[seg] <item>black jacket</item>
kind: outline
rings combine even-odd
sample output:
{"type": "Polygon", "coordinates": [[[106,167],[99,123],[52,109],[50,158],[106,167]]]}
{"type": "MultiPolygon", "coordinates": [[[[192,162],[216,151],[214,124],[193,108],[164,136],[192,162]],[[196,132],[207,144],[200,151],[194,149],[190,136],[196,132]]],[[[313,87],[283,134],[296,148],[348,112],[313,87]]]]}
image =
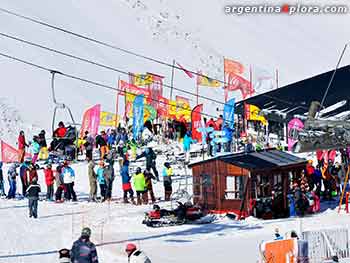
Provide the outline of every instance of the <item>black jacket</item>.
{"type": "Polygon", "coordinates": [[[94,244],[89,240],[85,238],[81,237],[76,241],[74,243],[71,250],[71,259],[72,263],[98,263],[98,258],[96,248],[94,244]]]}
{"type": "Polygon", "coordinates": [[[135,158],[137,159],[141,159],[139,158],[145,157],[146,159],[146,165],[147,169],[148,169],[155,164],[156,156],[155,151],[154,153],[153,149],[149,148],[149,152],[147,154],[145,150],[141,155],[140,155],[135,158]]]}
{"type": "Polygon", "coordinates": [[[107,142],[105,140],[101,135],[97,135],[95,141],[96,139],[96,146],[101,146],[99,147],[106,146],[107,146],[107,142]]]}
{"type": "Polygon", "coordinates": [[[31,184],[30,184],[26,191],[26,194],[28,198],[35,199],[39,199],[39,194],[41,191],[40,185],[37,183],[33,183],[31,184]]]}

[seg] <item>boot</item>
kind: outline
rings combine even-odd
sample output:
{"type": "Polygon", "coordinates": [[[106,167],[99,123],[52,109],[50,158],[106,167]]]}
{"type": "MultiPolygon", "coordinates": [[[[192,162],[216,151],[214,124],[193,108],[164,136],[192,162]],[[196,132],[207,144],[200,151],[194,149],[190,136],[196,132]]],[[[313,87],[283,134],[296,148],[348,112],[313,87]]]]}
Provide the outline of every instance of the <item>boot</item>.
{"type": "Polygon", "coordinates": [[[148,191],[146,191],[142,196],[143,200],[143,204],[148,204],[148,191]]]}
{"type": "Polygon", "coordinates": [[[127,197],[124,197],[123,199],[123,203],[127,204],[128,202],[129,204],[127,197]]]}
{"type": "Polygon", "coordinates": [[[134,199],[134,197],[129,198],[131,199],[131,203],[134,205],[136,205],[136,203],[134,199]]]}
{"type": "Polygon", "coordinates": [[[142,205],[142,202],[141,197],[139,194],[137,197],[137,205],[142,205]]]}

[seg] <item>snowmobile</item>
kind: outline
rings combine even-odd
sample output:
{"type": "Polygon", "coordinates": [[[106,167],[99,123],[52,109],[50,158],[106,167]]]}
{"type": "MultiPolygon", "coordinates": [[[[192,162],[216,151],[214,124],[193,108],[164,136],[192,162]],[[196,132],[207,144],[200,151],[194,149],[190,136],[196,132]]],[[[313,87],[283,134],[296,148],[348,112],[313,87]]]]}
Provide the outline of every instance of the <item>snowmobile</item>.
{"type": "Polygon", "coordinates": [[[317,117],[317,113],[319,110],[320,105],[318,101],[313,101],[310,106],[307,119],[304,124],[304,129],[300,131],[297,136],[298,141],[293,148],[293,152],[309,152],[319,150],[336,149],[340,149],[350,145],[350,122],[337,120],[321,119],[317,117]]]}
{"type": "Polygon", "coordinates": [[[203,222],[204,215],[200,207],[196,206],[193,206],[191,202],[182,203],[178,201],[178,207],[173,210],[161,209],[158,205],[154,205],[152,211],[145,213],[145,218],[142,223],[149,227],[155,227],[172,226],[181,225],[187,223],[209,223],[214,220],[203,222]]]}

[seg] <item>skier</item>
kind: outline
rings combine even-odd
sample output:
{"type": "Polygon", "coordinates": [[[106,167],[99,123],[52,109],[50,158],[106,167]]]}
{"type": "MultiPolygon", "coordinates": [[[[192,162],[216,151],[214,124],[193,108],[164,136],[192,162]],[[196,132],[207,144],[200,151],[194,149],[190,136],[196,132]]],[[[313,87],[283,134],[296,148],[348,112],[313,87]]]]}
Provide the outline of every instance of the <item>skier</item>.
{"type": "Polygon", "coordinates": [[[8,192],[7,199],[14,199],[16,194],[16,178],[17,174],[16,169],[16,164],[12,164],[9,169],[8,172],[8,177],[9,185],[10,187],[8,192]]]}
{"type": "Polygon", "coordinates": [[[60,162],[58,166],[57,165],[55,174],[56,188],[57,186],[56,190],[55,197],[56,202],[63,202],[62,195],[63,192],[66,192],[62,175],[63,163],[64,162],[60,162]]]}
{"type": "Polygon", "coordinates": [[[44,169],[45,180],[47,188],[46,200],[49,201],[53,201],[54,189],[54,182],[55,178],[53,173],[52,166],[51,164],[48,164],[46,168],[47,169],[44,169]]]}
{"type": "Polygon", "coordinates": [[[156,159],[157,157],[155,153],[151,147],[147,147],[142,154],[137,156],[136,159],[136,160],[144,157],[146,158],[146,170],[151,171],[151,169],[152,169],[157,180],[158,182],[159,180],[159,175],[156,166],[156,159]]]}
{"type": "Polygon", "coordinates": [[[63,249],[62,249],[58,251],[59,255],[59,263],[71,263],[70,256],[70,250],[65,248],[63,249]]]}
{"type": "Polygon", "coordinates": [[[115,130],[113,128],[108,136],[107,141],[108,146],[111,151],[112,147],[113,146],[115,145],[117,135],[115,130]]]}
{"type": "Polygon", "coordinates": [[[151,263],[151,261],[146,255],[144,252],[138,249],[137,248],[135,244],[131,243],[130,243],[126,245],[126,249],[125,250],[128,256],[128,262],[131,263],[151,263]]]}
{"type": "Polygon", "coordinates": [[[111,152],[110,150],[106,156],[105,154],[105,160],[107,164],[105,167],[104,176],[106,180],[106,198],[109,202],[110,201],[112,196],[112,192],[113,182],[115,177],[114,168],[114,154],[112,154],[116,151],[113,149],[111,152]]]}
{"type": "Polygon", "coordinates": [[[35,135],[34,137],[33,135],[33,141],[31,143],[31,153],[33,154],[32,163],[35,164],[38,158],[38,157],[40,150],[40,146],[38,142],[38,139],[39,137],[35,135]]]}
{"type": "Polygon", "coordinates": [[[91,233],[91,229],[87,227],[86,227],[82,229],[81,237],[76,241],[73,244],[70,255],[72,263],[98,263],[98,258],[96,248],[94,244],[90,241],[91,233]]]}
{"type": "Polygon", "coordinates": [[[90,189],[89,202],[96,202],[97,200],[97,176],[94,169],[95,165],[94,161],[89,157],[91,156],[87,156],[88,164],[88,173],[90,189]]]}
{"type": "Polygon", "coordinates": [[[39,159],[42,160],[46,160],[48,157],[47,143],[46,141],[45,134],[46,134],[45,130],[41,130],[41,131],[38,136],[38,142],[40,146],[39,159]]]}
{"type": "Polygon", "coordinates": [[[38,214],[37,212],[38,208],[39,193],[41,192],[40,186],[37,182],[37,177],[34,177],[31,184],[29,186],[27,190],[27,194],[29,205],[28,203],[29,211],[29,215],[30,219],[32,217],[37,218],[38,214]]]}
{"type": "Polygon", "coordinates": [[[145,184],[146,186],[144,196],[144,200],[145,204],[148,204],[148,193],[149,195],[153,204],[156,200],[154,194],[152,182],[152,179],[156,179],[152,173],[148,170],[146,169],[144,172],[145,184]]]}
{"type": "Polygon", "coordinates": [[[100,147],[100,159],[103,159],[104,157],[108,152],[107,142],[105,138],[106,134],[104,130],[102,131],[101,131],[100,135],[97,135],[95,139],[96,145],[96,147],[100,147]]]}
{"type": "Polygon", "coordinates": [[[163,180],[165,196],[165,201],[170,201],[170,197],[172,193],[172,180],[171,176],[173,175],[173,170],[168,162],[166,162],[164,163],[163,174],[163,180]]]}
{"type": "Polygon", "coordinates": [[[106,181],[104,175],[105,170],[104,167],[105,166],[104,161],[100,161],[99,166],[96,173],[97,175],[97,180],[99,184],[100,188],[101,198],[103,203],[106,199],[106,181]]]}
{"type": "Polygon", "coordinates": [[[134,204],[134,193],[132,189],[131,184],[130,182],[131,178],[129,174],[129,162],[128,160],[124,160],[123,163],[123,165],[121,169],[122,184],[122,188],[124,193],[124,199],[123,197],[124,203],[128,203],[128,197],[127,199],[128,192],[132,203],[134,204]]]}
{"type": "Polygon", "coordinates": [[[88,160],[92,160],[93,158],[92,159],[93,155],[92,157],[93,151],[94,139],[91,135],[90,136],[88,131],[85,131],[85,134],[84,139],[85,141],[84,145],[86,152],[86,159],[88,160]]]}
{"type": "Polygon", "coordinates": [[[6,196],[4,188],[4,183],[3,174],[2,165],[3,167],[3,163],[4,162],[0,161],[0,197],[5,196],[6,196]]]}
{"type": "Polygon", "coordinates": [[[31,163],[31,158],[26,158],[24,162],[25,163],[22,163],[19,169],[19,174],[22,185],[22,195],[25,196],[27,188],[29,184],[28,179],[28,174],[29,166],[31,163]]]}
{"type": "Polygon", "coordinates": [[[146,186],[145,177],[143,173],[142,172],[140,167],[137,167],[136,172],[136,173],[133,177],[133,182],[135,190],[137,194],[137,205],[142,205],[143,201],[143,196],[145,192],[146,186]]]}
{"type": "Polygon", "coordinates": [[[226,123],[223,129],[223,130],[225,134],[225,138],[227,138],[227,143],[226,141],[225,146],[224,148],[225,152],[231,152],[231,147],[233,135],[233,130],[229,127],[230,126],[226,123]]]}
{"type": "Polygon", "coordinates": [[[20,131],[18,139],[18,161],[19,163],[23,163],[25,155],[25,147],[26,147],[30,146],[26,143],[24,132],[25,131],[20,131]]]}
{"type": "Polygon", "coordinates": [[[65,199],[67,200],[71,200],[71,198],[73,202],[76,202],[77,200],[76,194],[74,190],[74,186],[75,174],[74,170],[69,166],[68,160],[65,160],[63,164],[62,173],[63,180],[66,192],[65,193],[65,199]]]}
{"type": "Polygon", "coordinates": [[[185,153],[186,162],[189,162],[190,158],[190,147],[192,143],[196,142],[196,141],[192,139],[191,134],[191,132],[189,131],[187,131],[183,139],[183,149],[185,153]]]}
{"type": "Polygon", "coordinates": [[[37,171],[35,165],[34,166],[31,162],[28,167],[27,174],[28,172],[29,184],[33,183],[32,182],[33,178],[37,178],[38,180],[38,176],[37,171]]]}

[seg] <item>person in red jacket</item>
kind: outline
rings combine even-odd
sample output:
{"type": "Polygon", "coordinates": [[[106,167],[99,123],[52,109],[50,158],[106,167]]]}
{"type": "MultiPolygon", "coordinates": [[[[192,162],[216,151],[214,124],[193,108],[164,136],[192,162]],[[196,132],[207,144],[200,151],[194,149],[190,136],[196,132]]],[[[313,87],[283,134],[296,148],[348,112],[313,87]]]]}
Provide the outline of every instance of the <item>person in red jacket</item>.
{"type": "Polygon", "coordinates": [[[35,165],[31,164],[30,164],[28,168],[28,170],[29,176],[26,178],[29,178],[29,184],[31,184],[33,180],[34,177],[35,179],[35,176],[38,180],[38,176],[37,171],[35,165]]]}
{"type": "Polygon", "coordinates": [[[62,138],[66,136],[65,135],[67,131],[67,129],[62,121],[60,121],[58,125],[58,127],[54,132],[54,137],[62,138]]]}
{"type": "Polygon", "coordinates": [[[30,146],[26,143],[24,132],[25,131],[20,131],[18,139],[18,161],[19,163],[23,163],[24,162],[25,152],[25,147],[26,147],[30,146]]]}
{"type": "Polygon", "coordinates": [[[54,181],[55,179],[51,164],[48,164],[46,168],[45,170],[44,168],[45,181],[47,188],[46,200],[49,201],[53,201],[54,189],[54,181]]]}

